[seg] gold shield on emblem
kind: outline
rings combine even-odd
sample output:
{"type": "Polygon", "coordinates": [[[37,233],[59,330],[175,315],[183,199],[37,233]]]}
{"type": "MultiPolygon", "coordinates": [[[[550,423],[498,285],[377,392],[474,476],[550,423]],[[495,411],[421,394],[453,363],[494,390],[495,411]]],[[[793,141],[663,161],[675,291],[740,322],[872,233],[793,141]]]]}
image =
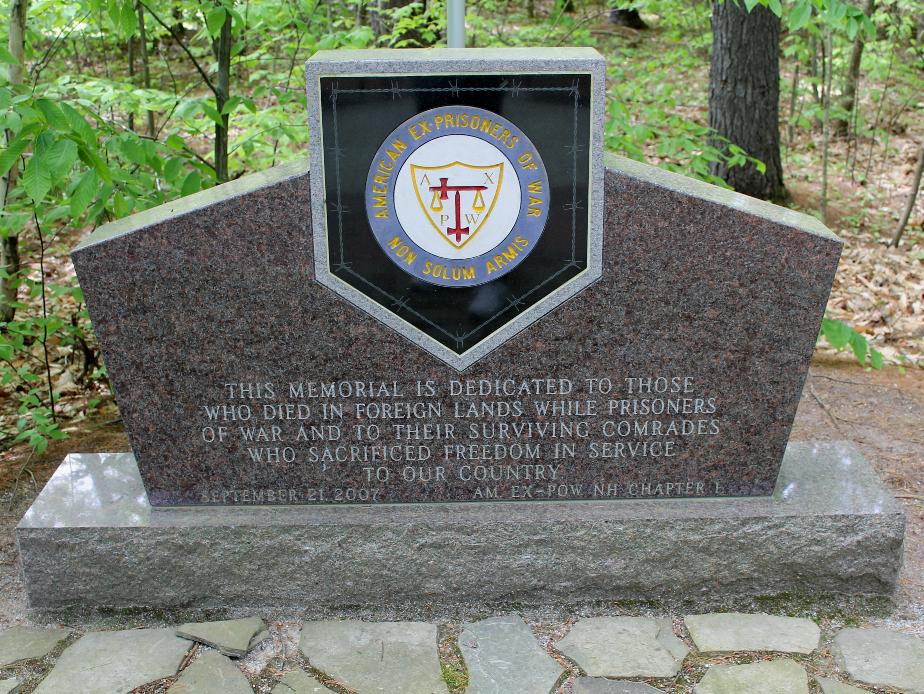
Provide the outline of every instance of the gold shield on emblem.
{"type": "Polygon", "coordinates": [[[476,166],[456,161],[442,166],[421,166],[412,164],[411,168],[416,196],[423,214],[440,236],[456,249],[462,249],[486,224],[497,202],[503,175],[503,162],[487,166],[476,166]]]}

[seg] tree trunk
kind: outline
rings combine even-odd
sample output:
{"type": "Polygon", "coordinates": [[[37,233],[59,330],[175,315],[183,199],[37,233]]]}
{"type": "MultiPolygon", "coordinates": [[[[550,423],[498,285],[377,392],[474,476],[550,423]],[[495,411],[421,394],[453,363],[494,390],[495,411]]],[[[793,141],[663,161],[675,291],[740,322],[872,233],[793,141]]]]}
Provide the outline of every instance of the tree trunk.
{"type": "Polygon", "coordinates": [[[375,37],[377,40],[386,33],[385,24],[381,15],[382,7],[382,0],[372,0],[369,5],[368,10],[369,23],[375,37]]]}
{"type": "Polygon", "coordinates": [[[726,181],[736,190],[745,194],[765,199],[780,199],[785,197],[780,150],[779,119],[779,56],[780,19],[766,8],[758,5],[749,13],[735,2],[714,0],[712,17],[713,47],[710,77],[709,124],[718,137],[713,144],[725,152],[729,142],[765,164],[767,168],[763,174],[751,162],[730,168],[723,162],[713,162],[710,166],[711,172],[726,181]]]}
{"type": "Polygon", "coordinates": [[[610,9],[609,18],[610,23],[638,30],[644,30],[650,28],[645,21],[640,17],[638,10],[634,9],[610,9]]]}
{"type": "Polygon", "coordinates": [[[897,227],[890,245],[897,248],[909,219],[913,211],[924,171],[924,140],[922,140],[920,147],[915,171],[905,210],[897,227]]]}
{"type": "Polygon", "coordinates": [[[827,222],[828,190],[829,155],[830,151],[830,111],[833,68],[833,39],[830,25],[826,25],[822,44],[825,48],[823,66],[823,84],[822,159],[822,182],[820,200],[820,210],[822,222],[827,222]]]}
{"type": "MultiPolygon", "coordinates": [[[[129,35],[127,42],[128,68],[129,83],[134,87],[135,86],[135,76],[136,72],[135,67],[135,40],[134,35],[129,35]]],[[[134,117],[136,115],[131,110],[128,115],[128,130],[135,131],[134,117]]]]}
{"type": "Polygon", "coordinates": [[[8,65],[8,78],[10,83],[16,85],[22,84],[24,68],[24,52],[26,24],[28,9],[28,0],[12,0],[10,10],[10,21],[8,45],[8,50],[16,60],[16,64],[8,65]]]}
{"type": "Polygon", "coordinates": [[[795,116],[799,82],[800,65],[798,62],[795,67],[791,88],[789,107],[789,116],[787,122],[787,148],[791,148],[794,138],[795,116]]]}
{"type": "Polygon", "coordinates": [[[232,16],[230,12],[225,12],[225,19],[216,42],[215,53],[218,65],[217,82],[215,86],[216,109],[220,115],[221,123],[215,123],[214,162],[216,177],[219,184],[228,181],[228,146],[229,114],[222,113],[229,98],[230,82],[230,64],[232,41],[232,16]]]}
{"type": "MultiPolygon", "coordinates": [[[[140,51],[141,53],[143,85],[145,89],[150,89],[151,84],[145,23],[143,7],[140,0],[136,4],[136,9],[138,18],[140,51]]],[[[147,128],[147,134],[152,139],[156,137],[156,131],[153,111],[146,110],[147,128]]]]}
{"type": "MultiPolygon", "coordinates": [[[[0,269],[5,271],[0,279],[0,322],[11,322],[15,316],[15,302],[17,298],[20,263],[18,235],[13,233],[0,239],[0,269]]],[[[11,86],[22,84],[25,60],[24,52],[26,24],[28,9],[28,0],[12,0],[10,10],[10,20],[8,42],[8,50],[17,63],[8,66],[8,79],[11,86]]],[[[15,186],[19,171],[17,162],[13,162],[9,170],[0,180],[0,208],[5,210],[9,193],[15,186]]],[[[4,146],[9,141],[10,132],[4,132],[3,137],[4,146]]]]}
{"type": "MultiPolygon", "coordinates": [[[[848,70],[839,104],[842,115],[833,121],[834,131],[838,136],[846,136],[848,132],[850,116],[854,108],[864,47],[863,30],[858,30],[852,50],[848,70]]],[[[875,0],[866,0],[864,12],[868,17],[872,15],[875,7],[875,0]]]]}

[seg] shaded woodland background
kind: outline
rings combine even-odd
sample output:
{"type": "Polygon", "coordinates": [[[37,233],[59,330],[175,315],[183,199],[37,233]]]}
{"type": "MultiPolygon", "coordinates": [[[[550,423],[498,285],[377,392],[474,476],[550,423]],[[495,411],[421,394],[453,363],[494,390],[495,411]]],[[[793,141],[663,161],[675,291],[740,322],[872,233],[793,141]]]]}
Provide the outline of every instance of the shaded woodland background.
{"type": "MultiPolygon", "coordinates": [[[[316,49],[445,46],[445,7],[442,0],[167,0],[2,0],[0,18],[7,40],[1,50],[0,246],[0,450],[16,446],[27,460],[88,423],[118,419],[101,357],[67,253],[83,234],[104,223],[308,153],[303,63],[316,49]]],[[[895,378],[924,365],[924,194],[915,196],[924,166],[924,14],[919,0],[728,0],[723,3],[700,0],[468,0],[468,42],[471,47],[587,45],[599,49],[609,59],[607,149],[817,215],[846,240],[845,249],[818,349],[847,355],[863,368],[893,369],[895,378]]]]}

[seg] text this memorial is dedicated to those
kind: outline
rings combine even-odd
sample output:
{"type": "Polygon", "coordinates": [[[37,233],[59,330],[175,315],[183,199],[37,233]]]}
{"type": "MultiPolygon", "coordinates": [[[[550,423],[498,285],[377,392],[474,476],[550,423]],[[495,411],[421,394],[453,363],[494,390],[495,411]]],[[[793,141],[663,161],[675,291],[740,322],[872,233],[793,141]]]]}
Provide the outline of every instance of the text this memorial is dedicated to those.
{"type": "Polygon", "coordinates": [[[201,406],[200,437],[205,444],[234,444],[244,466],[296,465],[318,471],[317,483],[307,488],[203,488],[202,503],[239,503],[372,502],[404,500],[413,495],[420,500],[539,499],[698,496],[723,494],[721,481],[690,478],[684,458],[696,453],[696,437],[715,437],[722,432],[719,399],[697,387],[694,377],[629,376],[614,384],[612,377],[586,377],[577,383],[569,378],[427,380],[408,382],[363,381],[224,383],[218,399],[201,406]],[[628,482],[619,472],[640,465],[663,469],[663,477],[628,482]],[[354,469],[349,485],[325,481],[323,472],[340,468],[354,469]]]}

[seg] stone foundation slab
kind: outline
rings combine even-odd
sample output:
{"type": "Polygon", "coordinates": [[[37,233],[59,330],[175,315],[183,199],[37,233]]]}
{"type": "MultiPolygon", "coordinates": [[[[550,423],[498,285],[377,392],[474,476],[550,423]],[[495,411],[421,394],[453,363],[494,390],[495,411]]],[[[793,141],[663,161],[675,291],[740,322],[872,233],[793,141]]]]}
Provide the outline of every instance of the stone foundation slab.
{"type": "Polygon", "coordinates": [[[901,563],[905,520],[903,511],[854,446],[845,442],[801,442],[788,445],[774,497],[754,498],[446,503],[369,506],[216,507],[151,509],[131,453],[73,454],[66,458],[15,530],[32,608],[107,607],[211,608],[276,607],[322,610],[467,605],[555,605],[617,600],[652,600],[675,597],[838,593],[856,595],[886,595],[893,592],[901,563]]]}

